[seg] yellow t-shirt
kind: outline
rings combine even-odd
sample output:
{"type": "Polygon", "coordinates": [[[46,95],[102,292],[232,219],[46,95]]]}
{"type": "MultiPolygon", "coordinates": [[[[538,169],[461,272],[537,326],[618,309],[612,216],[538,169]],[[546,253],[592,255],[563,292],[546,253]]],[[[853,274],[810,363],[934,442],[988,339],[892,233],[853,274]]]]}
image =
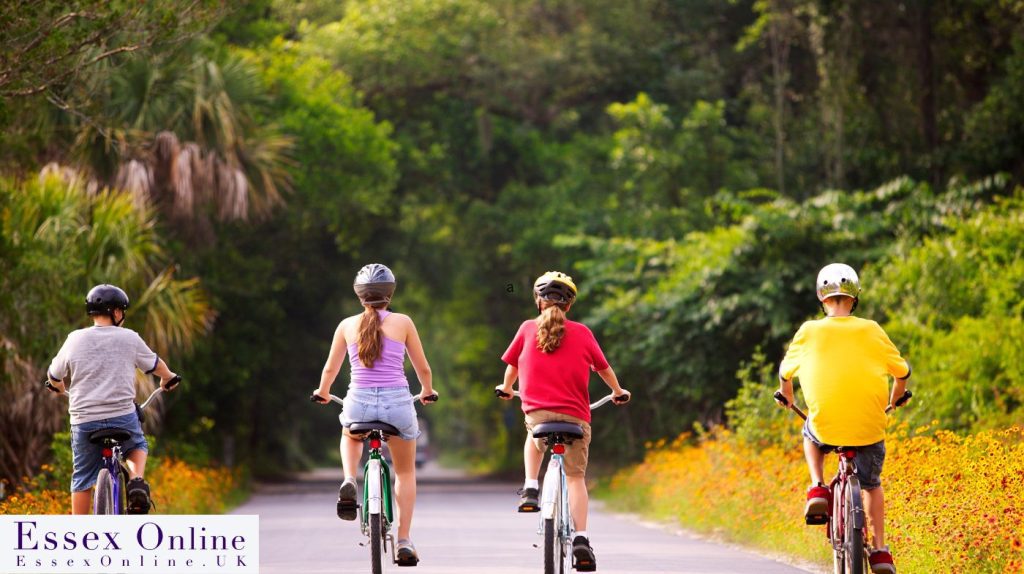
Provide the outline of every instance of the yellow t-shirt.
{"type": "Polygon", "coordinates": [[[889,400],[888,375],[905,379],[911,369],[882,328],[875,321],[849,316],[845,317],[830,317],[805,322],[796,333],[780,366],[780,375],[786,379],[799,377],[808,410],[809,426],[814,435],[824,443],[836,446],[864,446],[883,440],[887,418],[884,412],[889,400]]]}

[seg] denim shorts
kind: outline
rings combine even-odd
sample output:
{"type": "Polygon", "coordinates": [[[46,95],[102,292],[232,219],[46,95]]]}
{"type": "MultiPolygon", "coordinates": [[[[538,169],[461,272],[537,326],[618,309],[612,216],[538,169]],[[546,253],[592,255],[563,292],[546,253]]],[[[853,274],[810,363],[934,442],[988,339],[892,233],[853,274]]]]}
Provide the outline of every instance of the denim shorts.
{"type": "Polygon", "coordinates": [[[111,428],[124,430],[130,433],[130,438],[121,444],[122,452],[126,455],[135,450],[148,451],[148,444],[142,430],[137,414],[134,411],[128,414],[100,420],[71,425],[71,442],[73,457],[73,472],[71,484],[71,492],[78,492],[90,489],[95,483],[102,464],[102,445],[89,442],[89,435],[98,430],[111,428]]]}
{"type": "Polygon", "coordinates": [[[353,422],[363,422],[380,421],[396,427],[399,431],[398,437],[405,440],[415,440],[420,434],[413,398],[408,387],[350,387],[343,401],[343,411],[339,418],[346,430],[353,422]]]}
{"type": "MultiPolygon", "coordinates": [[[[858,451],[855,460],[858,478],[863,489],[870,490],[881,486],[880,478],[886,454],[885,440],[865,446],[853,447],[858,451]]],[[[820,449],[826,452],[831,452],[837,449],[837,446],[824,444],[811,432],[807,422],[804,423],[802,434],[820,449]]]]}

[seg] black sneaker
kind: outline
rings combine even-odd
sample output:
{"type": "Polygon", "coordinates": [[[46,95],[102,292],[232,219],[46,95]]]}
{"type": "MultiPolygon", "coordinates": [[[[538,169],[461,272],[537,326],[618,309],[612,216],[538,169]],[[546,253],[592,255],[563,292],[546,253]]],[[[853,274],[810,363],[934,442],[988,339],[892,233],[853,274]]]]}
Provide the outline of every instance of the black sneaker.
{"type": "Polygon", "coordinates": [[[523,513],[531,513],[540,511],[539,500],[539,490],[536,488],[524,488],[517,491],[521,496],[521,500],[518,508],[518,512],[523,513]]]}
{"type": "Polygon", "coordinates": [[[142,478],[135,477],[129,480],[126,487],[127,497],[127,514],[148,514],[152,504],[150,488],[147,482],[142,478]]]}
{"type": "Polygon", "coordinates": [[[576,536],[573,541],[573,567],[580,572],[591,572],[596,571],[596,558],[588,539],[582,536],[576,536]]]}
{"type": "Polygon", "coordinates": [[[419,558],[413,543],[408,539],[401,539],[397,541],[396,558],[396,565],[404,567],[415,566],[419,563],[419,558]]]}
{"type": "Polygon", "coordinates": [[[350,521],[355,520],[359,506],[356,499],[357,495],[357,490],[354,481],[350,480],[346,480],[340,485],[337,506],[337,514],[340,519],[350,521]]]}

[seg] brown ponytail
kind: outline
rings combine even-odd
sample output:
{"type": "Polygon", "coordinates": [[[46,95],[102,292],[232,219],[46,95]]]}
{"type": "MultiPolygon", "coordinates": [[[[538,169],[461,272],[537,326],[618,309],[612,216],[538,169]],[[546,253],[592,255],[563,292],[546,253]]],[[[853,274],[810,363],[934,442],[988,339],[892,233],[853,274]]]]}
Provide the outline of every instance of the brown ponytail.
{"type": "Polygon", "coordinates": [[[377,309],[371,305],[366,305],[360,321],[357,341],[358,357],[363,366],[368,369],[373,368],[374,362],[380,358],[383,345],[382,322],[377,309]]]}
{"type": "Polygon", "coordinates": [[[538,327],[537,332],[537,348],[543,352],[550,353],[554,351],[558,348],[565,333],[565,329],[564,325],[566,318],[565,312],[558,304],[550,304],[543,308],[539,317],[535,320],[538,327]]]}

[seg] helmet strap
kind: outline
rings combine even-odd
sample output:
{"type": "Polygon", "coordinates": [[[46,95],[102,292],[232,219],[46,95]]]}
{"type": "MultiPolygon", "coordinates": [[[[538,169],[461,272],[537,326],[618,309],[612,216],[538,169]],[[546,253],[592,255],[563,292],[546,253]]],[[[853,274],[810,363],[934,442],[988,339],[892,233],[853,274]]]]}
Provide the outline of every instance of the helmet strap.
{"type": "Polygon", "coordinates": [[[112,308],[109,315],[114,326],[120,327],[124,321],[126,317],[126,313],[122,309],[122,316],[120,320],[116,320],[116,314],[115,309],[112,308]]]}

